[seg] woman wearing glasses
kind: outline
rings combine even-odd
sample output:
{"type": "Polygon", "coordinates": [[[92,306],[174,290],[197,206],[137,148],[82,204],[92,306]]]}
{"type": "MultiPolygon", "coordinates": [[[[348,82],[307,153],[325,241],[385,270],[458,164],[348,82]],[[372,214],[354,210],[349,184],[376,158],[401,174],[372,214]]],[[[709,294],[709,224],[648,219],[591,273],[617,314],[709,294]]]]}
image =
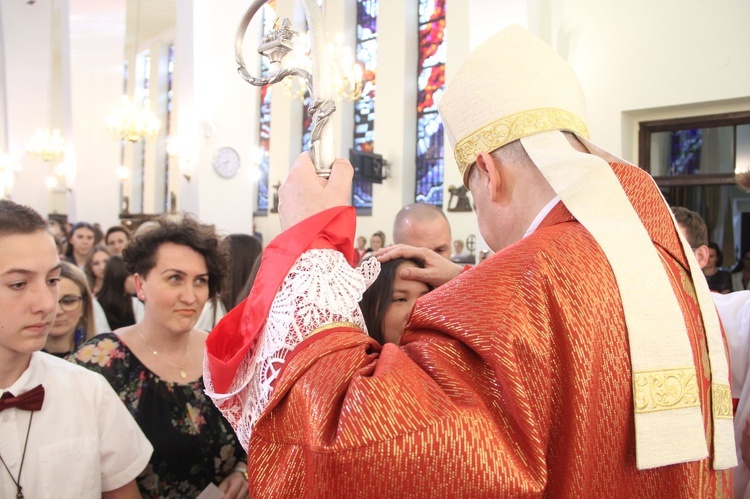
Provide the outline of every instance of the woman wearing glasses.
{"type": "Polygon", "coordinates": [[[79,346],[96,334],[93,313],[92,295],[89,289],[86,278],[81,270],[74,265],[67,262],[61,262],[61,278],[59,284],[59,297],[56,316],[45,345],[45,351],[59,357],[64,357],[72,352],[79,346]]]}

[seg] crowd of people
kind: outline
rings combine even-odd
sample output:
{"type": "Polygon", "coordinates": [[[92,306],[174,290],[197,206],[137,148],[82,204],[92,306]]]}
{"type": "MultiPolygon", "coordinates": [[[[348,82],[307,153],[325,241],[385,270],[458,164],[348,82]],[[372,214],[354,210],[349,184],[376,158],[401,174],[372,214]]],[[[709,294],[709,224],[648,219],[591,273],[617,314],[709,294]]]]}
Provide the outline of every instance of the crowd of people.
{"type": "Polygon", "coordinates": [[[78,221],[66,232],[60,224],[46,222],[32,210],[8,201],[0,201],[0,240],[3,317],[0,338],[0,385],[4,393],[0,410],[8,397],[19,395],[33,382],[41,382],[45,392],[39,415],[33,421],[20,413],[0,421],[0,453],[7,476],[0,480],[0,496],[51,497],[89,497],[98,489],[104,497],[196,497],[208,489],[212,497],[247,498],[245,452],[231,427],[204,393],[202,370],[207,332],[241,296],[261,251],[261,243],[251,235],[236,234],[220,237],[212,227],[187,216],[158,218],[132,235],[124,226],[111,227],[104,235],[97,225],[78,221]],[[88,468],[80,480],[67,480],[71,461],[88,468]],[[9,313],[20,316],[18,330],[14,332],[9,313]],[[45,457],[55,446],[66,451],[45,457]],[[60,490],[55,489],[56,482],[67,484],[60,490]],[[81,438],[72,447],[69,438],[81,438]],[[29,369],[19,369],[26,359],[29,369]]]}
{"type": "Polygon", "coordinates": [[[297,496],[340,497],[420,496],[461,497],[582,496],[609,497],[718,497],[746,491],[750,469],[750,384],[746,383],[750,320],[750,250],[733,274],[722,269],[722,254],[697,212],[667,205],[646,172],[615,160],[588,140],[580,87],[567,63],[521,27],[511,27],[482,44],[457,73],[439,108],[465,185],[472,192],[481,234],[495,254],[476,266],[465,265],[463,241],[454,241],[447,216],[436,206],[416,203],[402,207],[394,219],[390,246],[383,231],[354,240],[355,212],[347,205],[353,173],[350,163],[337,159],[326,182],[317,178],[309,155],[301,154],[279,194],[283,233],[265,248],[251,234],[218,235],[214,227],[189,216],[165,216],[145,223],[133,234],[120,225],[104,231],[81,220],[67,229],[12,201],[0,200],[0,497],[234,497],[297,496]],[[508,140],[492,134],[494,127],[519,114],[539,123],[508,140]],[[509,96],[476,109],[466,109],[469,94],[509,96]],[[538,105],[539,95],[549,96],[553,111],[538,105]],[[540,95],[524,94],[533,83],[540,95]]]}

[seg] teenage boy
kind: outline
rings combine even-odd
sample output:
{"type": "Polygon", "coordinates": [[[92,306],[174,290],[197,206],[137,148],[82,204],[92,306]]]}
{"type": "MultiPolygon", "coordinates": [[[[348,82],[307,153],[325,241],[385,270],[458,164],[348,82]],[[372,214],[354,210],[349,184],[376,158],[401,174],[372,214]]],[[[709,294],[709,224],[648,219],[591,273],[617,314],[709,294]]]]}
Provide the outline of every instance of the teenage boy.
{"type": "Polygon", "coordinates": [[[0,497],[113,498],[139,498],[135,479],[148,463],[153,448],[118,397],[104,378],[88,370],[41,352],[56,315],[59,290],[60,264],[53,238],[44,219],[32,209],[6,200],[0,202],[0,497]]]}

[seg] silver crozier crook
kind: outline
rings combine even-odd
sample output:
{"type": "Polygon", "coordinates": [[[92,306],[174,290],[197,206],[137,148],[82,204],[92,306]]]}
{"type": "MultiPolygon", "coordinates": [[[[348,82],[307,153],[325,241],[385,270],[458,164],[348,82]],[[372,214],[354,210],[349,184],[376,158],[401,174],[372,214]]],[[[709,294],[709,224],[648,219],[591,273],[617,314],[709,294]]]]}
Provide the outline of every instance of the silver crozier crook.
{"type": "Polygon", "coordinates": [[[270,59],[272,71],[264,78],[257,78],[250,75],[244,63],[242,46],[246,31],[252,18],[267,0],[254,0],[245,14],[238,28],[235,40],[235,54],[238,70],[243,79],[255,86],[262,86],[276,83],[289,76],[298,76],[303,78],[313,100],[309,111],[312,117],[312,131],[310,153],[318,175],[327,178],[330,174],[332,164],[335,158],[333,135],[331,128],[326,126],[330,116],[335,110],[331,88],[331,74],[323,24],[320,10],[314,0],[299,0],[303,7],[309,28],[311,46],[312,74],[300,68],[283,68],[281,62],[287,53],[292,50],[292,37],[296,34],[291,28],[291,23],[288,18],[275,25],[273,30],[264,36],[257,52],[270,59]]]}

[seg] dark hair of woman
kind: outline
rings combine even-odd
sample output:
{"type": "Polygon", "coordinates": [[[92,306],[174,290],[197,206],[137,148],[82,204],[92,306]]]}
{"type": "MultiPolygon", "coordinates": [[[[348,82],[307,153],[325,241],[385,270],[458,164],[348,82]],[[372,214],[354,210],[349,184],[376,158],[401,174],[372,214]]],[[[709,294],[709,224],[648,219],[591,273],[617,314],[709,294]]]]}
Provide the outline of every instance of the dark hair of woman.
{"type": "MultiPolygon", "coordinates": [[[[81,221],[74,224],[71,229],[68,235],[68,242],[70,241],[77,230],[82,229],[88,229],[94,234],[96,239],[97,230],[91,223],[81,221]]],[[[66,250],[65,256],[72,258],[74,249],[72,244],[69,242],[66,250]]]]}
{"type": "Polygon", "coordinates": [[[381,263],[381,271],[377,278],[373,283],[363,294],[360,306],[368,330],[368,334],[381,344],[385,344],[385,338],[382,331],[382,321],[388,307],[392,301],[393,289],[397,268],[402,264],[406,262],[412,263],[423,269],[424,265],[421,261],[417,260],[398,258],[381,263]]]}
{"type": "Polygon", "coordinates": [[[238,299],[256,261],[262,253],[262,243],[256,238],[246,234],[231,234],[222,240],[221,245],[226,254],[228,254],[229,270],[226,274],[225,280],[220,297],[224,306],[227,311],[231,310],[237,303],[243,299],[246,295],[238,299]]]}
{"type": "Polygon", "coordinates": [[[132,298],[125,290],[125,283],[127,279],[131,274],[128,270],[122,256],[112,255],[106,265],[101,289],[96,297],[103,309],[107,317],[107,320],[112,330],[135,323],[132,298]]]}
{"type": "Polygon", "coordinates": [[[711,249],[715,250],[716,254],[716,268],[721,267],[721,266],[723,262],[723,254],[718,244],[714,242],[709,242],[708,246],[710,250],[711,249]]]}
{"type": "Polygon", "coordinates": [[[750,253],[750,250],[746,250],[740,254],[740,257],[736,263],[731,270],[732,273],[734,273],[742,271],[745,269],[744,261],[744,257],[749,253],[750,253]]]}
{"type": "Polygon", "coordinates": [[[247,298],[254,283],[256,277],[260,268],[262,260],[260,255],[255,261],[245,282],[235,299],[235,307],[242,301],[247,298]]]}
{"type": "Polygon", "coordinates": [[[121,225],[116,225],[108,228],[105,234],[104,239],[105,244],[109,236],[114,233],[121,232],[126,235],[126,239],[130,240],[131,234],[129,230],[125,227],[121,225]]]}
{"type": "Polygon", "coordinates": [[[209,298],[213,298],[222,288],[223,277],[226,271],[226,256],[219,244],[219,239],[213,226],[200,223],[191,216],[187,215],[178,220],[163,217],[153,220],[155,226],[147,231],[134,237],[123,251],[123,257],[130,273],[139,275],[145,278],[150,270],[156,265],[156,256],[158,248],[163,244],[170,243],[189,247],[204,257],[208,271],[209,291],[209,298]]]}

